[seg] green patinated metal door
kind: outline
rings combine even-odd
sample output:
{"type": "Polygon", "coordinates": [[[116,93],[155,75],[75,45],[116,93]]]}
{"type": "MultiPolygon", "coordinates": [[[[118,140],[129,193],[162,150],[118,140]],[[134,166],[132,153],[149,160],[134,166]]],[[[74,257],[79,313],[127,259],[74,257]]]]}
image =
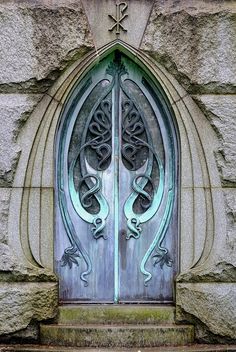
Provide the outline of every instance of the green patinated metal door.
{"type": "Polygon", "coordinates": [[[177,236],[178,232],[177,209],[177,151],[175,132],[169,109],[163,94],[149,76],[144,72],[126,56],[116,51],[91,70],[83,80],[77,85],[65,106],[58,132],[56,169],[57,170],[55,264],[55,268],[60,280],[60,297],[63,302],[173,302],[173,282],[177,271],[178,261],[177,236]]]}

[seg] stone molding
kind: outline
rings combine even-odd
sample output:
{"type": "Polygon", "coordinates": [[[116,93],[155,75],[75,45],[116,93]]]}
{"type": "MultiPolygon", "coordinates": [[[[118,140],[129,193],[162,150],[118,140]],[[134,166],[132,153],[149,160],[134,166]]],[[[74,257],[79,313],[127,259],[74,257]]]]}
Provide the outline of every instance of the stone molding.
{"type": "Polygon", "coordinates": [[[73,89],[89,70],[104,57],[117,48],[123,51],[156,80],[156,84],[164,91],[175,118],[174,122],[179,135],[180,185],[179,218],[180,271],[176,285],[177,320],[181,322],[188,321],[195,324],[197,341],[212,342],[235,342],[235,291],[236,274],[235,267],[236,200],[235,175],[235,33],[235,4],[229,1],[183,0],[179,2],[172,0],[128,0],[133,18],[129,13],[128,34],[122,32],[121,38],[128,44],[118,40],[110,42],[116,33],[108,33],[109,13],[114,14],[114,1],[103,0],[105,8],[104,16],[107,27],[101,20],[98,27],[94,20],[100,19],[96,12],[88,16],[89,7],[101,0],[58,0],[54,1],[8,0],[0,5],[2,24],[0,35],[2,46],[0,85],[1,98],[0,102],[2,127],[0,142],[1,163],[0,198],[0,296],[1,307],[0,335],[21,331],[24,337],[26,327],[33,321],[37,322],[55,317],[58,305],[56,277],[53,273],[54,212],[54,171],[55,167],[54,152],[58,126],[65,102],[73,89]]]}
{"type": "Polygon", "coordinates": [[[54,143],[60,118],[65,101],[79,80],[87,73],[89,69],[110,52],[118,48],[123,51],[134,60],[148,73],[155,77],[157,85],[164,91],[176,118],[176,124],[179,135],[181,173],[180,180],[180,273],[187,272],[202,267],[210,269],[219,258],[218,250],[223,245],[224,238],[222,234],[226,233],[226,225],[224,204],[221,184],[214,156],[214,152],[217,147],[217,140],[213,130],[205,117],[192,99],[171,75],[160,65],[138,50],[120,41],[116,40],[97,51],[93,51],[72,65],[59,79],[43,98],[27,122],[19,137],[17,142],[22,150],[15,176],[10,204],[9,225],[9,244],[17,255],[28,265],[53,269],[54,197],[54,143]]]}

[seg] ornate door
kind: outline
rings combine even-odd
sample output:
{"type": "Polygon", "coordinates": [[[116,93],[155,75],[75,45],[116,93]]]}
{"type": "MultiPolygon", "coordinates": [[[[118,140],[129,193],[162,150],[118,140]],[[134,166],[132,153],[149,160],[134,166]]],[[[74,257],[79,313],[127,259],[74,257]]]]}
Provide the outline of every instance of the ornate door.
{"type": "Polygon", "coordinates": [[[143,71],[126,56],[117,51],[105,59],[87,74],[74,90],[65,107],[58,131],[57,154],[56,231],[55,252],[55,268],[60,280],[60,296],[62,301],[95,302],[171,302],[173,298],[173,282],[178,263],[177,238],[178,229],[177,212],[177,176],[176,139],[172,120],[168,107],[162,94],[147,74],[143,71]]]}

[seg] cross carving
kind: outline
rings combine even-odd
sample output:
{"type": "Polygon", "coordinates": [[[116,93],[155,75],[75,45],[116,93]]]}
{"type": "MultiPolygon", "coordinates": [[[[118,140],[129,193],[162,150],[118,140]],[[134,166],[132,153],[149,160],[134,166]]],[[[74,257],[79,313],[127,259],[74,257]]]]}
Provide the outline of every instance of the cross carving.
{"type": "Polygon", "coordinates": [[[128,6],[126,2],[116,3],[116,17],[113,17],[115,16],[109,14],[108,16],[115,22],[112,27],[107,30],[112,31],[116,28],[116,35],[120,35],[120,30],[121,28],[124,32],[128,32],[127,31],[121,23],[127,16],[128,18],[128,14],[124,14],[125,11],[127,10],[128,6]]]}

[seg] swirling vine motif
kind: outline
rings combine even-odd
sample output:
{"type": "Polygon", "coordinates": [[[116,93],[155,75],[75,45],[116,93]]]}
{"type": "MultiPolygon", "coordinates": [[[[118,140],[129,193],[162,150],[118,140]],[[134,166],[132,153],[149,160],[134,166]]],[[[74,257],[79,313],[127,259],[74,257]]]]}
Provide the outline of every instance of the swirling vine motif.
{"type": "Polygon", "coordinates": [[[111,101],[104,99],[100,104],[99,108],[95,111],[90,122],[88,127],[88,131],[85,131],[88,140],[82,145],[81,150],[85,148],[90,148],[96,152],[98,163],[96,169],[100,171],[107,168],[106,162],[110,161],[111,151],[111,101]],[[90,131],[90,137],[89,134],[90,131]]]}
{"type": "Polygon", "coordinates": [[[132,183],[132,192],[127,199],[124,205],[124,212],[127,219],[127,226],[129,230],[126,237],[127,241],[131,238],[139,239],[142,231],[142,224],[147,222],[156,214],[158,214],[159,209],[165,206],[165,210],[157,232],[151,245],[141,261],[140,270],[146,277],[144,281],[145,287],[152,278],[152,274],[146,270],[146,265],[151,255],[154,261],[153,266],[159,264],[162,269],[165,263],[168,266],[172,266],[173,261],[170,256],[167,248],[163,247],[162,243],[165,237],[170,221],[174,202],[173,181],[174,177],[171,157],[169,157],[169,165],[168,170],[171,170],[170,175],[166,177],[163,163],[154,149],[151,136],[146,127],[144,115],[136,102],[131,98],[131,94],[125,86],[121,84],[122,90],[127,98],[123,101],[122,106],[123,115],[122,118],[122,151],[123,163],[132,171],[137,171],[143,165],[138,165],[139,156],[142,150],[148,150],[147,159],[141,158],[142,162],[146,161],[146,172],[134,175],[132,183]],[[155,186],[152,178],[152,174],[155,167],[158,169],[159,177],[158,185],[155,186]],[[142,210],[141,214],[134,210],[135,204],[139,198],[142,210]],[[165,183],[169,177],[168,192],[165,192],[165,183]],[[150,188],[145,189],[149,182],[150,188]],[[154,250],[157,253],[153,254],[154,250]]]}
{"type": "Polygon", "coordinates": [[[91,230],[94,238],[97,239],[101,237],[106,238],[102,231],[105,226],[105,221],[109,212],[109,207],[105,198],[101,192],[102,188],[102,180],[98,173],[96,174],[88,173],[87,169],[89,164],[86,153],[88,149],[94,151],[96,155],[95,161],[98,162],[93,166],[94,172],[104,170],[109,166],[111,153],[111,105],[110,101],[106,99],[102,99],[99,103],[97,103],[91,113],[86,127],[83,133],[82,138],[81,146],[77,154],[74,158],[69,168],[69,187],[72,203],[79,216],[85,221],[92,224],[91,230]],[[78,172],[76,168],[78,162],[80,166],[80,176],[79,174],[80,181],[77,188],[75,182],[75,176],[78,172]],[[93,201],[97,202],[99,206],[98,212],[94,214],[90,209],[93,205],[93,201]],[[84,184],[86,191],[82,192],[82,187],[84,184]]]}
{"type": "Polygon", "coordinates": [[[145,130],[144,125],[141,119],[141,117],[137,110],[136,110],[132,101],[127,99],[122,104],[123,117],[122,126],[122,148],[121,150],[123,159],[128,162],[128,168],[133,171],[137,169],[135,163],[137,160],[137,156],[138,152],[144,147],[142,141],[139,137],[143,134],[145,130]]]}
{"type": "MultiPolygon", "coordinates": [[[[60,178],[58,184],[59,182],[59,195],[58,193],[59,200],[59,204],[63,222],[67,233],[68,238],[71,244],[71,246],[65,249],[63,255],[61,259],[61,266],[66,266],[67,264],[71,270],[73,263],[79,266],[78,258],[83,258],[85,263],[86,263],[87,269],[79,275],[82,281],[83,281],[85,286],[88,286],[88,281],[86,277],[91,273],[92,269],[91,261],[86,251],[83,247],[78,237],[70,216],[68,209],[67,202],[64,190],[64,185],[63,178],[60,178]]],[[[59,165],[60,167],[61,162],[60,160],[59,165]]]]}
{"type": "MultiPolygon", "coordinates": [[[[83,131],[81,140],[78,144],[78,150],[72,154],[72,159],[68,165],[68,186],[64,184],[65,163],[63,153],[65,146],[65,138],[60,141],[59,150],[62,156],[59,160],[58,165],[60,172],[58,179],[58,195],[61,214],[70,244],[64,251],[61,261],[62,266],[69,266],[78,265],[82,258],[86,264],[86,270],[79,276],[86,286],[88,282],[87,276],[92,272],[92,264],[88,254],[80,241],[76,230],[71,219],[68,204],[69,200],[79,217],[91,225],[91,232],[94,239],[107,239],[104,230],[109,212],[109,205],[102,191],[102,174],[110,165],[112,157],[112,108],[111,93],[114,87],[122,92],[121,106],[117,107],[123,111],[117,116],[121,116],[121,157],[124,167],[132,174],[131,192],[125,202],[123,210],[126,218],[128,231],[126,237],[127,241],[132,238],[137,239],[141,236],[143,225],[156,216],[160,218],[159,225],[152,242],[141,261],[140,269],[145,278],[144,282],[146,286],[153,276],[146,268],[147,262],[152,258],[155,267],[158,263],[162,269],[164,265],[171,266],[173,262],[167,249],[162,245],[171,219],[174,201],[174,168],[171,153],[165,157],[165,162],[160,158],[153,145],[152,139],[145,120],[145,115],[121,78],[128,73],[123,63],[113,60],[105,71],[112,79],[100,98],[96,102],[90,112],[83,131]],[[69,199],[65,195],[68,189],[69,199]]],[[[65,121],[62,128],[67,131],[69,122],[65,121]]],[[[119,98],[115,104],[120,104],[119,98]]]]}
{"type": "MultiPolygon", "coordinates": [[[[112,81],[104,91],[101,97],[95,104],[88,117],[86,125],[82,135],[80,146],[74,156],[69,166],[68,175],[68,188],[71,201],[74,208],[79,217],[91,225],[91,231],[93,236],[96,240],[100,238],[107,238],[103,231],[109,212],[109,206],[102,192],[102,181],[99,172],[103,171],[109,166],[111,159],[111,103],[108,97],[115,82],[112,81]],[[94,204],[96,204],[97,211],[94,213],[94,204]]],[[[69,212],[65,192],[65,188],[63,176],[58,178],[59,198],[59,203],[63,221],[71,246],[65,249],[61,261],[62,266],[68,265],[70,269],[73,265],[79,265],[78,259],[83,258],[87,266],[87,270],[81,273],[80,277],[87,287],[88,283],[87,275],[92,272],[92,264],[87,252],[83,247],[78,237],[69,212]]],[[[58,167],[61,169],[61,175],[63,175],[64,156],[60,158],[58,167]]],[[[60,150],[64,150],[65,141],[61,140],[60,150]]],[[[65,130],[69,127],[65,126],[65,130]]]]}

